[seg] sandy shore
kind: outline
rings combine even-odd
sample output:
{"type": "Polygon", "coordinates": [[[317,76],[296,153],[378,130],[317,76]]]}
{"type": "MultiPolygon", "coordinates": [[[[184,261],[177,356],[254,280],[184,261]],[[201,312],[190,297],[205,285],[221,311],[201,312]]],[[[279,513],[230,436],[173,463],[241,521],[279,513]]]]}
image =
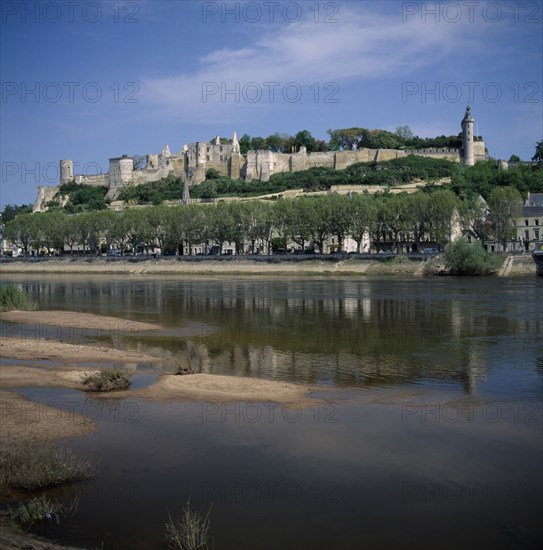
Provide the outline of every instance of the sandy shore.
{"type": "MultiPolygon", "coordinates": [[[[25,387],[70,387],[83,390],[82,380],[85,373],[92,370],[92,364],[117,362],[129,366],[134,363],[149,363],[165,365],[167,359],[163,357],[89,345],[80,345],[40,338],[18,338],[11,336],[0,339],[0,356],[17,360],[20,364],[0,365],[0,388],[25,387]]],[[[175,398],[221,402],[237,401],[258,402],[271,402],[309,406],[318,400],[310,397],[310,393],[320,388],[289,383],[232,376],[222,376],[206,374],[182,375],[163,374],[153,386],[139,390],[130,390],[94,395],[119,398],[139,397],[157,399],[175,398]]],[[[156,330],[160,326],[146,323],[137,323],[118,318],[59,311],[13,311],[2,314],[1,318],[6,321],[22,323],[48,323],[85,328],[98,326],[105,331],[131,329],[135,331],[156,330]]]]}
{"type": "Polygon", "coordinates": [[[4,446],[22,442],[49,441],[85,435],[97,429],[97,425],[91,420],[72,411],[64,411],[59,407],[34,402],[30,401],[23,396],[14,392],[0,391],[1,430],[0,445],[4,446]]]}
{"type": "Polygon", "coordinates": [[[93,362],[100,363],[106,362],[135,363],[149,362],[154,363],[164,361],[161,358],[147,354],[96,346],[70,344],[53,340],[48,340],[36,338],[23,338],[10,337],[0,339],[0,356],[12,359],[50,361],[72,364],[93,362]]]}
{"type": "MultiPolygon", "coordinates": [[[[221,403],[238,401],[253,402],[273,402],[285,405],[307,406],[323,400],[311,397],[311,393],[321,390],[319,387],[261,379],[206,374],[176,375],[163,374],[152,386],[138,390],[130,390],[102,393],[92,393],[93,397],[122,399],[133,398],[147,398],[159,400],[176,398],[194,401],[209,401],[221,403]]],[[[0,365],[0,389],[27,387],[63,387],[84,390],[83,378],[97,369],[81,367],[75,369],[71,366],[50,366],[45,363],[39,366],[17,365],[0,365]]]]}
{"type": "Polygon", "coordinates": [[[155,399],[163,399],[180,398],[195,401],[202,401],[218,403],[236,402],[236,401],[264,403],[269,402],[300,407],[308,407],[323,400],[311,397],[311,393],[321,390],[317,387],[284,382],[251,378],[205,374],[193,374],[191,375],[164,375],[153,385],[136,393],[140,396],[155,399]]]}
{"type": "Polygon", "coordinates": [[[5,390],[24,387],[64,387],[82,390],[84,377],[95,370],[88,364],[98,366],[102,363],[117,363],[129,367],[142,363],[161,363],[165,359],[147,354],[90,345],[80,345],[42,338],[35,332],[22,332],[16,338],[18,323],[33,323],[59,326],[66,328],[99,329],[106,332],[119,331],[141,331],[158,330],[160,326],[147,323],[139,323],[111,317],[60,311],[12,311],[1,314],[1,320],[14,322],[10,336],[0,338],[0,356],[4,359],[16,360],[16,364],[0,364],[0,444],[8,445],[23,441],[53,440],[84,435],[96,429],[95,423],[83,416],[46,405],[29,401],[20,394],[5,390]]]}
{"type": "Polygon", "coordinates": [[[139,322],[120,318],[72,311],[57,311],[53,310],[39,311],[15,311],[1,312],[0,317],[1,321],[21,323],[33,323],[49,325],[53,325],[57,327],[62,327],[80,329],[88,329],[100,331],[139,332],[155,330],[159,330],[161,327],[155,324],[139,322]]]}

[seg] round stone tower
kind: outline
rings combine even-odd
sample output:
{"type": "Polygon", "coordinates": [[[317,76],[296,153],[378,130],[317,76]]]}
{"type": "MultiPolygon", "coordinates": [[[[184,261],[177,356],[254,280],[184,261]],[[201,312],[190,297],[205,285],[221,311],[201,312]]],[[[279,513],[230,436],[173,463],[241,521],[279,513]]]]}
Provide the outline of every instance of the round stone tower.
{"type": "Polygon", "coordinates": [[[73,174],[73,160],[60,160],[60,185],[65,184],[69,182],[74,179],[73,174]]]}
{"type": "Polygon", "coordinates": [[[126,158],[122,157],[119,162],[120,180],[121,184],[124,184],[130,182],[133,176],[133,158],[126,158]]]}
{"type": "Polygon", "coordinates": [[[462,162],[466,165],[471,166],[475,164],[474,155],[474,120],[471,114],[471,107],[467,106],[465,114],[461,124],[462,130],[462,139],[463,143],[462,152],[462,162]]]}
{"type": "Polygon", "coordinates": [[[125,155],[121,157],[113,158],[109,159],[109,169],[110,183],[109,185],[110,189],[115,189],[132,180],[133,174],[133,159],[125,155]]]}

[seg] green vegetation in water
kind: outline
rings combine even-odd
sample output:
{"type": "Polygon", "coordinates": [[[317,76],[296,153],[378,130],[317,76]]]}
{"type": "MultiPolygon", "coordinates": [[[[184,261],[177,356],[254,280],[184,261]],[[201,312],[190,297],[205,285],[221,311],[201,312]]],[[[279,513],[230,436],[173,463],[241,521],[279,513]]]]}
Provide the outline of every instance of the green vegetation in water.
{"type": "Polygon", "coordinates": [[[174,375],[183,375],[194,374],[197,372],[192,365],[192,359],[189,355],[185,360],[176,361],[174,371],[174,375]]]}
{"type": "Polygon", "coordinates": [[[455,242],[448,245],[445,250],[444,259],[446,267],[450,270],[451,274],[458,275],[491,275],[496,273],[503,263],[503,259],[486,251],[480,243],[469,244],[465,239],[460,239],[455,242]]]}
{"type": "Polygon", "coordinates": [[[127,389],[129,386],[131,381],[131,377],[125,369],[115,368],[107,368],[95,373],[91,374],[84,379],[83,383],[88,391],[104,392],[127,389]]]}
{"type": "Polygon", "coordinates": [[[50,443],[31,444],[27,443],[23,443],[0,449],[0,490],[5,491],[11,489],[33,490],[75,481],[87,479],[94,475],[95,469],[91,461],[85,458],[75,456],[69,449],[58,447],[50,443]]]}
{"type": "Polygon", "coordinates": [[[72,517],[77,511],[79,500],[76,496],[68,506],[64,505],[56,500],[49,500],[43,495],[33,498],[25,503],[19,503],[18,507],[13,509],[9,506],[9,514],[12,521],[23,527],[28,527],[44,521],[50,522],[54,521],[59,525],[61,518],[72,517]]]}
{"type": "Polygon", "coordinates": [[[204,518],[199,512],[190,509],[190,498],[189,498],[180,518],[173,519],[169,513],[166,525],[166,538],[170,548],[182,550],[206,550],[210,547],[208,542],[210,525],[210,508],[204,518]]]}
{"type": "Polygon", "coordinates": [[[23,310],[38,310],[38,303],[30,299],[25,291],[14,285],[8,284],[0,286],[0,311],[23,310]]]}

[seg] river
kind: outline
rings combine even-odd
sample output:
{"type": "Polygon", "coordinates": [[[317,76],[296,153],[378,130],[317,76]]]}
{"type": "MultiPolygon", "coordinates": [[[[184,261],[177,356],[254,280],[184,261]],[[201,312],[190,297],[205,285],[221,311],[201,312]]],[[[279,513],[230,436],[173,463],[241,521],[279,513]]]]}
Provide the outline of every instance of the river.
{"type": "MultiPolygon", "coordinates": [[[[98,342],[119,348],[160,353],[199,372],[270,379],[319,385],[328,403],[302,409],[265,404],[129,400],[100,401],[74,390],[26,388],[20,391],[35,401],[75,408],[100,422],[100,431],[68,443],[70,447],[97,460],[99,470],[93,480],[48,492],[62,499],[78,494],[80,502],[77,514],[48,533],[66,543],[105,548],[165,548],[164,527],[168,514],[180,511],[189,497],[194,508],[210,513],[214,549],[378,549],[539,548],[543,542],[540,519],[543,515],[543,278],[311,278],[158,277],[40,276],[3,276],[5,282],[18,282],[46,309],[75,310],[161,324],[165,328],[155,335],[107,334],[98,330],[64,335],[68,340],[98,342]]],[[[150,365],[140,365],[139,384],[152,383],[157,376],[150,365]]],[[[55,327],[48,327],[47,337],[55,337],[55,327]]]]}

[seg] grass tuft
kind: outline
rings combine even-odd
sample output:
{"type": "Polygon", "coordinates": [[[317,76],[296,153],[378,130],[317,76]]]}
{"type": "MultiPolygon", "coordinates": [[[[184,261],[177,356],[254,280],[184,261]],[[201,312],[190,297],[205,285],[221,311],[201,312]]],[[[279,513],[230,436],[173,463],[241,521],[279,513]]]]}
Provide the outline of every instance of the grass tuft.
{"type": "Polygon", "coordinates": [[[129,387],[131,380],[130,376],[125,369],[111,368],[106,368],[97,373],[94,373],[88,376],[84,379],[83,383],[88,391],[104,392],[127,389],[129,387]]]}
{"type": "Polygon", "coordinates": [[[24,527],[28,527],[40,522],[44,521],[60,523],[62,517],[72,517],[77,511],[79,500],[76,496],[67,507],[55,500],[49,500],[43,495],[33,498],[25,503],[19,503],[18,507],[14,510],[9,507],[9,514],[12,521],[24,527]]]}
{"type": "Polygon", "coordinates": [[[95,472],[94,466],[89,459],[75,456],[70,449],[58,447],[50,443],[30,444],[26,442],[0,449],[0,488],[4,490],[13,489],[33,490],[61,484],[91,478],[95,472]]]}
{"type": "Polygon", "coordinates": [[[209,548],[208,543],[210,524],[210,508],[204,518],[199,512],[190,509],[190,496],[180,518],[172,519],[171,515],[168,513],[169,520],[166,524],[166,538],[170,548],[182,550],[206,550],[209,548]]]}
{"type": "Polygon", "coordinates": [[[30,299],[25,291],[15,285],[9,284],[4,285],[0,285],[0,311],[23,310],[38,310],[38,303],[30,299]]]}

